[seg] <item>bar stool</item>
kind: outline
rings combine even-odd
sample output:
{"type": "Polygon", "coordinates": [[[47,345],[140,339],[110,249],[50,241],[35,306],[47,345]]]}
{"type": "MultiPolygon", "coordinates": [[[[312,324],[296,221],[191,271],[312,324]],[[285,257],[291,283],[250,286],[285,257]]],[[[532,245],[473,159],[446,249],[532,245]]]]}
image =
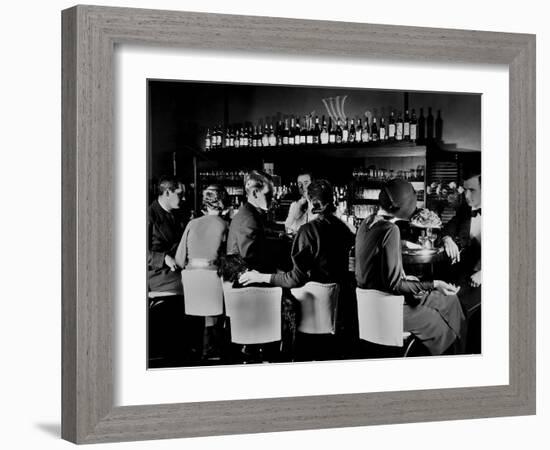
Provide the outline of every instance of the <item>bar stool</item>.
{"type": "Polygon", "coordinates": [[[292,295],[299,301],[300,307],[300,320],[298,324],[298,331],[308,334],[334,334],[335,330],[339,291],[339,286],[335,283],[330,283],[326,284],[315,282],[309,282],[301,287],[291,289],[292,295]]]}
{"type": "Polygon", "coordinates": [[[320,360],[333,359],[337,357],[335,336],[338,302],[340,287],[335,283],[328,283],[308,282],[304,286],[291,289],[291,293],[298,302],[299,308],[299,319],[297,325],[297,333],[293,356],[298,360],[320,360]]]}
{"type": "Polygon", "coordinates": [[[183,336],[181,332],[181,323],[178,322],[184,319],[184,309],[182,292],[170,291],[150,291],[147,293],[148,301],[147,336],[147,353],[148,367],[153,368],[173,366],[179,366],[185,354],[180,343],[183,336]]]}
{"type": "Polygon", "coordinates": [[[366,289],[356,288],[359,329],[359,338],[368,342],[380,345],[400,348],[404,351],[402,356],[406,357],[409,353],[415,341],[410,333],[403,330],[403,310],[404,296],[398,296],[372,289],[366,289]]]}
{"type": "Polygon", "coordinates": [[[186,269],[181,271],[184,295],[185,311],[187,315],[198,316],[215,316],[223,314],[223,295],[222,282],[215,270],[203,269],[186,269]]]}
{"type": "MultiPolygon", "coordinates": [[[[204,321],[201,326],[202,330],[202,338],[200,343],[198,343],[202,350],[202,354],[201,359],[220,359],[221,355],[216,354],[215,358],[207,355],[210,335],[208,331],[212,332],[212,336],[216,338],[218,330],[213,327],[208,327],[207,319],[213,316],[219,316],[223,314],[223,296],[222,283],[216,271],[211,269],[186,269],[181,271],[184,296],[185,312],[186,316],[192,316],[203,317],[204,321]]],[[[221,342],[217,342],[213,349],[218,353],[221,342]]]]}
{"type": "MultiPolygon", "coordinates": [[[[230,320],[230,338],[232,343],[243,345],[259,345],[257,358],[259,362],[263,362],[263,344],[281,341],[281,311],[282,291],[281,287],[255,287],[233,288],[229,286],[224,286],[226,312],[230,320]]],[[[246,347],[244,347],[244,352],[246,356],[246,347]]],[[[245,362],[254,362],[253,359],[245,362]]]]}

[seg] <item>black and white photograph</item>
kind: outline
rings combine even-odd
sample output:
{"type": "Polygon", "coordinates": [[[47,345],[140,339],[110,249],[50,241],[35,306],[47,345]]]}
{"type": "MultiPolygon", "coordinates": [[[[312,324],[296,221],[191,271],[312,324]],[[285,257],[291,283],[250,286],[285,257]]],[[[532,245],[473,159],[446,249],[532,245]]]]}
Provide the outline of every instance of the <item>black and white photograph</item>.
{"type": "Polygon", "coordinates": [[[457,450],[483,446],[500,450],[546,449],[550,416],[548,309],[543,281],[550,268],[549,208],[550,184],[546,121],[550,75],[550,31],[544,2],[498,3],[466,0],[449,6],[435,0],[396,0],[390,3],[234,0],[106,0],[92,4],[29,1],[5,3],[2,28],[3,70],[2,188],[7,202],[0,226],[3,239],[3,419],[3,449],[65,450],[72,444],[115,449],[258,450],[301,448],[332,450],[350,443],[374,449],[457,450]]]}
{"type": "Polygon", "coordinates": [[[350,88],[224,83],[153,79],[147,80],[148,117],[147,368],[152,369],[193,366],[320,361],[481,354],[482,275],[481,260],[481,95],[474,93],[429,92],[350,88]]]}

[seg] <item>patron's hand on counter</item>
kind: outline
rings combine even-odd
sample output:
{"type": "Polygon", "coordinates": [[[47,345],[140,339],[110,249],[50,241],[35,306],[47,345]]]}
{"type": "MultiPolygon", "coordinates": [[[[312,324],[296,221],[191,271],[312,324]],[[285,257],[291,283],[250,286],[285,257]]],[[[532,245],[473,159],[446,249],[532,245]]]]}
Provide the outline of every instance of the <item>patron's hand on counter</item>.
{"type": "Polygon", "coordinates": [[[457,294],[460,289],[460,287],[454,285],[440,280],[434,280],[434,288],[445,295],[450,295],[457,294]]]}
{"type": "Polygon", "coordinates": [[[451,263],[453,264],[460,261],[460,252],[458,246],[450,236],[447,236],[443,237],[443,243],[445,251],[448,257],[451,259],[451,263]]]}
{"type": "Polygon", "coordinates": [[[171,271],[176,271],[178,268],[177,264],[174,258],[171,256],[167,254],[166,256],[165,254],[165,264],[169,267],[171,271]]]}
{"type": "Polygon", "coordinates": [[[482,273],[480,269],[479,271],[478,271],[471,275],[470,280],[470,286],[474,287],[475,288],[481,286],[482,278],[482,273]]]}
{"type": "Polygon", "coordinates": [[[269,283],[271,279],[271,274],[264,274],[254,270],[251,271],[247,271],[239,277],[239,283],[245,286],[255,283],[269,283]]]}

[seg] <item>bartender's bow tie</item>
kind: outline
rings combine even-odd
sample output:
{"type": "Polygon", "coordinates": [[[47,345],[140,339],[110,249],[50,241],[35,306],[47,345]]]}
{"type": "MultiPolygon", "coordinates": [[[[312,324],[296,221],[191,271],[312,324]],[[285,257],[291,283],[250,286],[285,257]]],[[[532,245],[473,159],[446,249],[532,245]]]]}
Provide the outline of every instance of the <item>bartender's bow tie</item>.
{"type": "Polygon", "coordinates": [[[474,210],[471,211],[471,217],[476,217],[478,214],[481,215],[481,208],[474,210]]]}

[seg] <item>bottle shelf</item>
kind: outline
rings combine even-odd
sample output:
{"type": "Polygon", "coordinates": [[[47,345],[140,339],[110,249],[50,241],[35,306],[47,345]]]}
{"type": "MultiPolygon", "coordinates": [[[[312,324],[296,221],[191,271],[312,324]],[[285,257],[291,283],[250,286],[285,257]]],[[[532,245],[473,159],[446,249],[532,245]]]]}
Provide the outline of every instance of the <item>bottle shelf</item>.
{"type": "Polygon", "coordinates": [[[426,153],[426,147],[418,145],[413,142],[379,142],[334,144],[305,144],[264,147],[215,148],[210,150],[203,151],[204,157],[208,159],[213,159],[217,160],[221,159],[232,158],[237,155],[242,156],[252,157],[256,156],[261,157],[273,157],[282,156],[286,157],[291,154],[313,154],[325,157],[338,158],[386,157],[425,157],[426,153]]]}

